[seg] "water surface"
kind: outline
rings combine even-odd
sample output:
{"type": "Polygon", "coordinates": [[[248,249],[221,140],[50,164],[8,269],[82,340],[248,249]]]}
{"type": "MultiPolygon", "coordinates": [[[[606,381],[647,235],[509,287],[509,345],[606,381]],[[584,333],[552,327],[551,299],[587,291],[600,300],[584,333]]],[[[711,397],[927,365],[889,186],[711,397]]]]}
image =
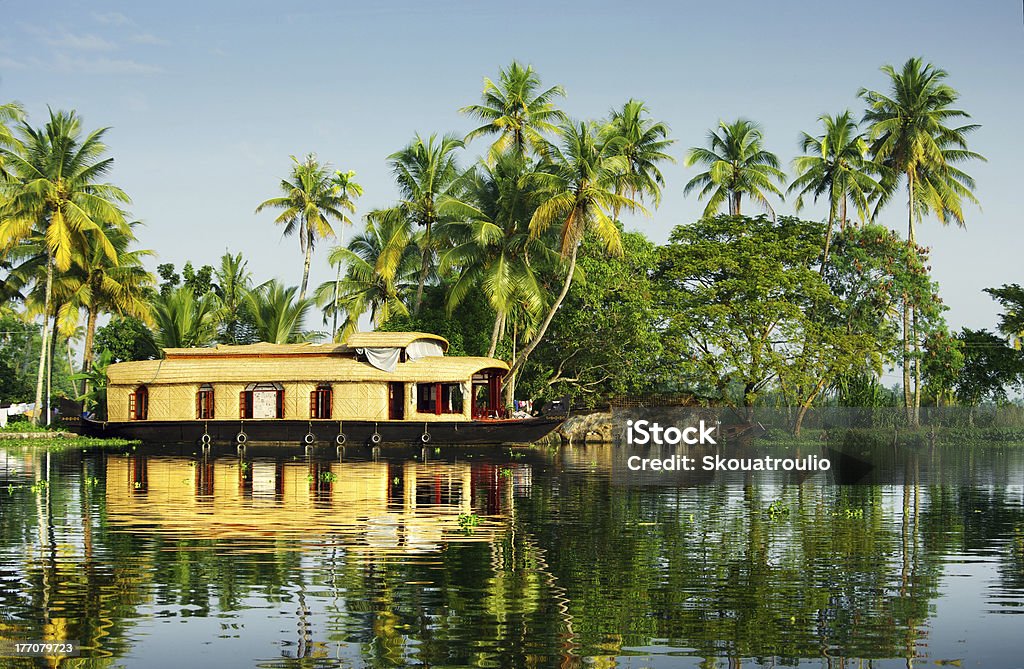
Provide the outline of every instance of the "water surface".
{"type": "Polygon", "coordinates": [[[523,666],[716,667],[749,666],[872,667],[939,666],[1020,667],[1024,616],[1024,447],[951,449],[900,460],[900,476],[870,485],[835,485],[823,474],[794,480],[750,477],[692,480],[634,476],[623,468],[621,447],[594,446],[554,449],[474,449],[440,446],[427,449],[326,449],[307,457],[301,450],[195,453],[156,448],[48,454],[26,450],[0,452],[0,638],[81,640],[83,659],[0,659],[0,666],[261,667],[523,666]]]}

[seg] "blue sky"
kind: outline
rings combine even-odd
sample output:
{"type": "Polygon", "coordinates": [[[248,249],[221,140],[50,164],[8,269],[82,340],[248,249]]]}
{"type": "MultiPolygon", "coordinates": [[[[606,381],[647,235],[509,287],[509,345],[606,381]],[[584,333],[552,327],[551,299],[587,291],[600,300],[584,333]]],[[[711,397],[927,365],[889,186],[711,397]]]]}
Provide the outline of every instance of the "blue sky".
{"type": "MultiPolygon", "coordinates": [[[[983,127],[972,137],[972,148],[989,159],[966,168],[977,180],[982,209],[968,209],[968,229],[942,228],[932,219],[920,226],[920,242],[933,247],[933,270],[948,306],[951,326],[994,327],[998,308],[980,289],[1024,280],[1020,261],[1024,232],[1019,211],[1022,87],[1024,21],[1018,0],[965,5],[957,2],[757,3],[551,3],[530,1],[500,5],[454,2],[165,3],[93,2],[18,3],[0,0],[0,101],[20,100],[35,123],[43,123],[47,107],[78,110],[88,127],[111,126],[107,142],[117,163],[111,178],[133,197],[133,215],[147,224],[139,233],[142,246],[159,251],[157,262],[213,264],[225,250],[243,251],[258,279],[274,276],[298,285],[303,268],[296,238],[283,238],[270,213],[254,214],[255,205],[274,194],[294,155],[314,152],[340,169],[353,169],[366,192],[358,212],[390,204],[396,195],[384,160],[417,133],[465,133],[473,124],[456,110],[478,100],[483,79],[515,59],[534,64],[546,85],[562,84],[569,94],[561,106],[574,117],[597,118],[632,96],[646,101],[655,116],[671,125],[678,164],[667,166],[663,205],[649,218],[628,218],[627,225],[662,243],[673,226],[695,220],[704,206],[681,189],[697,170],[682,167],[684,149],[699,144],[718,120],[747,116],[763,125],[767,146],[787,164],[796,155],[799,132],[817,132],[817,116],[850,108],[859,116],[858,87],[886,88],[879,66],[919,55],[950,72],[949,82],[961,92],[961,106],[983,127]]],[[[324,244],[315,256],[311,284],[331,278],[324,244]]],[[[897,200],[880,219],[905,233],[905,213],[897,200]]],[[[482,139],[463,156],[466,165],[485,149],[482,139]]],[[[789,202],[776,204],[779,213],[793,213],[789,202]]],[[[820,207],[804,215],[822,217],[820,207]]]]}

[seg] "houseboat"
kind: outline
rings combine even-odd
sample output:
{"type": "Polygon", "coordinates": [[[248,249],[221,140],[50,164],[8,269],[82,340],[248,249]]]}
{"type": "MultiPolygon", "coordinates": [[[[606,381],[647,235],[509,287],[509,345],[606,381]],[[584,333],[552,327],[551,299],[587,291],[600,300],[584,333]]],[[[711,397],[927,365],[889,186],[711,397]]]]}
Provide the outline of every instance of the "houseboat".
{"type": "Polygon", "coordinates": [[[197,444],[266,442],[300,444],[377,444],[391,442],[474,444],[531,443],[545,436],[560,424],[565,416],[517,418],[506,416],[501,400],[501,380],[510,368],[503,361],[482,357],[447,357],[448,341],[436,335],[414,332],[352,333],[344,344],[268,344],[165,349],[163,359],[111,364],[107,371],[107,421],[83,418],[78,429],[88,436],[128,438],[154,443],[193,443],[197,444]]]}

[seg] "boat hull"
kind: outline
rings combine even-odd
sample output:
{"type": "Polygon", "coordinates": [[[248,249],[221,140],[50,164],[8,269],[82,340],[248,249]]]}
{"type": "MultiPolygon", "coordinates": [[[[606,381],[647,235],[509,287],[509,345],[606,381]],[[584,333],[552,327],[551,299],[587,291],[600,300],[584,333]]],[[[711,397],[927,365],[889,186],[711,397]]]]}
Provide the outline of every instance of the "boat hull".
{"type": "Polygon", "coordinates": [[[305,421],[301,420],[155,421],[103,422],[83,418],[70,428],[85,436],[101,438],[121,438],[156,444],[186,443],[199,444],[273,443],[286,445],[363,444],[394,443],[483,444],[530,443],[540,440],[564,422],[564,417],[538,417],[518,420],[487,420],[463,422],[361,421],[305,421]],[[342,443],[339,439],[339,434],[345,435],[342,443]]]}

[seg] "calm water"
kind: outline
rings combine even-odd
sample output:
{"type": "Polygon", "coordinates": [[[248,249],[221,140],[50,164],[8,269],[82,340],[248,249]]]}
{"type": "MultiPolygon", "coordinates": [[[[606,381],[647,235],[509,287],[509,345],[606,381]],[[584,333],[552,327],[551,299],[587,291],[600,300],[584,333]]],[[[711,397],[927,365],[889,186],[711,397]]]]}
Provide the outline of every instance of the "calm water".
{"type": "MultiPolygon", "coordinates": [[[[1024,447],[943,452],[943,477],[922,476],[922,461],[905,462],[899,484],[838,486],[815,474],[799,485],[782,479],[686,481],[632,476],[621,467],[622,451],[606,446],[535,450],[434,448],[374,453],[361,447],[311,458],[272,451],[202,455],[162,451],[38,453],[0,450],[0,637],[12,639],[79,639],[84,658],[60,660],[60,666],[191,667],[463,666],[736,667],[747,666],[894,667],[921,666],[1024,667],[1024,447]]],[[[57,666],[58,660],[0,659],[0,666],[57,666]]]]}

